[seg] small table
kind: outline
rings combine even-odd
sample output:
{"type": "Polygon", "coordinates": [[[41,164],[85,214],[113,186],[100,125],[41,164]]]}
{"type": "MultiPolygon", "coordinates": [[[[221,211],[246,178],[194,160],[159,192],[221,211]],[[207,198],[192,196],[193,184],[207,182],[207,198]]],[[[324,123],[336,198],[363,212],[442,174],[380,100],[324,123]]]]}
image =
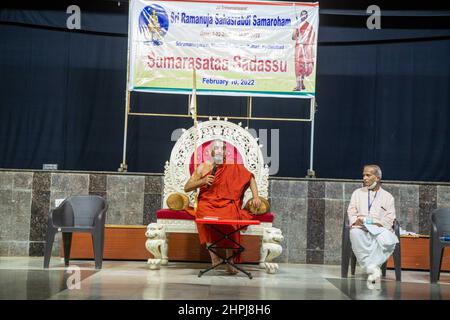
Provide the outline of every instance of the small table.
{"type": "Polygon", "coordinates": [[[242,272],[252,279],[251,273],[244,270],[233,263],[233,258],[237,255],[245,251],[245,248],[240,244],[233,240],[230,236],[237,232],[239,232],[250,225],[259,225],[261,221],[257,220],[241,220],[219,219],[217,220],[201,218],[194,221],[199,224],[203,224],[207,226],[222,236],[222,237],[208,246],[207,245],[207,250],[211,251],[222,259],[222,262],[214,266],[208,268],[199,272],[198,277],[200,277],[205,273],[223,264],[227,264],[236,269],[242,272]],[[228,233],[224,233],[215,226],[217,225],[237,225],[238,228],[228,233]],[[221,247],[217,244],[226,239],[229,240],[238,246],[238,248],[228,247],[221,247]],[[227,257],[220,254],[216,249],[221,249],[233,249],[233,253],[227,257]]]}

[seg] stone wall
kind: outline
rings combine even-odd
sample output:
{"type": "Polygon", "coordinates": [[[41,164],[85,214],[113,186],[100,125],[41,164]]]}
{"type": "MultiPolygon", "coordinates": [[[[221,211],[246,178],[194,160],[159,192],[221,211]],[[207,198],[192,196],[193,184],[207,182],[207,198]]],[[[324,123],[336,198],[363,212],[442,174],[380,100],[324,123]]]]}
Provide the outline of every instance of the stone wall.
{"type": "MultiPolygon", "coordinates": [[[[48,213],[50,209],[55,208],[55,200],[65,198],[72,195],[99,195],[107,199],[109,206],[106,223],[117,225],[145,225],[156,220],[155,211],[161,207],[162,187],[162,175],[141,175],[110,173],[89,173],[34,171],[10,171],[0,170],[0,256],[43,256],[48,213]]],[[[57,255],[59,251],[60,233],[54,243],[53,254],[57,255]]]]}
{"type": "MultiPolygon", "coordinates": [[[[93,194],[105,197],[109,204],[106,223],[118,225],[145,225],[156,220],[155,212],[161,207],[163,184],[163,177],[159,174],[143,174],[104,172],[83,172],[0,170],[0,256],[43,256],[48,211],[55,206],[55,200],[78,194],[93,194]]],[[[340,264],[342,226],[344,217],[352,192],[361,185],[360,181],[351,180],[271,178],[269,185],[270,204],[275,215],[274,226],[282,229],[285,237],[283,254],[277,260],[281,262],[325,264],[340,264]]],[[[436,207],[450,207],[450,183],[386,182],[382,186],[394,195],[396,203],[397,217],[403,229],[422,234],[428,234],[430,226],[430,214],[436,207]]],[[[54,254],[58,254],[59,241],[55,241],[54,254]]]]}

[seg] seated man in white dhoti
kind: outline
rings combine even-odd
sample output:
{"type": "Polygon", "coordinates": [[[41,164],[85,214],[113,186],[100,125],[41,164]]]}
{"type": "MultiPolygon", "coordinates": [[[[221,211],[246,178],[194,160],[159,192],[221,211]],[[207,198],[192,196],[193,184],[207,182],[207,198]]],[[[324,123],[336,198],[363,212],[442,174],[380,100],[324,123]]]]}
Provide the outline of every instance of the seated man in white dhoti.
{"type": "Polygon", "coordinates": [[[368,281],[376,282],[380,277],[381,273],[380,266],[386,261],[393,252],[396,245],[399,241],[392,228],[395,217],[396,219],[393,195],[381,188],[380,182],[382,177],[382,173],[380,167],[376,165],[365,165],[363,172],[363,187],[357,189],[353,192],[347,212],[349,217],[351,246],[359,264],[369,276],[368,281]]]}

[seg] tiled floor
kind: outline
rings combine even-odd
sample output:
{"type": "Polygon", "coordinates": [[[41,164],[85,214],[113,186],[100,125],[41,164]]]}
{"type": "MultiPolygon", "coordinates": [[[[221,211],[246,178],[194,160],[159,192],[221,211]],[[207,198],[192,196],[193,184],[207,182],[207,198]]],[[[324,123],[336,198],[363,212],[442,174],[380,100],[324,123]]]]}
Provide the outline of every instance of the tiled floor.
{"type": "Polygon", "coordinates": [[[79,274],[65,268],[60,258],[52,258],[51,268],[47,270],[42,268],[42,258],[0,257],[0,299],[140,299],[213,300],[244,299],[248,300],[261,299],[273,300],[312,299],[316,300],[381,299],[385,300],[398,299],[439,299],[450,300],[450,273],[442,273],[440,284],[430,285],[428,272],[402,271],[402,283],[396,283],[393,270],[389,270],[386,276],[375,289],[368,289],[365,278],[358,270],[356,276],[345,279],[340,278],[340,266],[300,264],[281,264],[278,274],[273,275],[267,274],[255,265],[245,265],[246,269],[252,272],[254,279],[248,279],[245,275],[231,276],[222,271],[210,271],[198,279],[198,272],[208,265],[197,263],[173,263],[156,271],[148,270],[146,261],[104,261],[102,270],[95,270],[93,261],[72,261],[71,266],[79,267],[79,274]],[[81,282],[76,281],[78,276],[81,282]]]}

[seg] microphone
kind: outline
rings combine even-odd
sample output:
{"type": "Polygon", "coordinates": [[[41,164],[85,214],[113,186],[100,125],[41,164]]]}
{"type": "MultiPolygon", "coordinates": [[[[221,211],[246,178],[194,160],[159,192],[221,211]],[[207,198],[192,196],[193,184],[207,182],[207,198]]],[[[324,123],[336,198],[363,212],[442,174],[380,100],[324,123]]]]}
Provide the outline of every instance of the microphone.
{"type": "MultiPolygon", "coordinates": [[[[215,176],[217,170],[217,166],[214,164],[211,174],[213,176],[215,176]]],[[[212,186],[210,185],[207,186],[208,188],[212,186]]]]}

